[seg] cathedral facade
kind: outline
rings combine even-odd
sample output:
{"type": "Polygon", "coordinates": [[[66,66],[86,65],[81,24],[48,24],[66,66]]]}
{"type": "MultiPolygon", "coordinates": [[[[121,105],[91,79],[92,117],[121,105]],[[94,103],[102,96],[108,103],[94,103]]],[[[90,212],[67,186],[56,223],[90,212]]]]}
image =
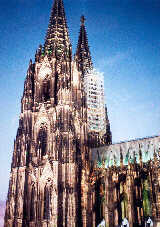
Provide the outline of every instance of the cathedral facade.
{"type": "Polygon", "coordinates": [[[158,227],[160,223],[160,136],[140,139],[94,148],[92,150],[92,154],[91,158],[94,167],[91,175],[92,189],[96,196],[95,204],[97,208],[95,214],[96,217],[95,222],[97,223],[104,219],[107,226],[121,226],[124,219],[127,219],[129,226],[135,227],[142,226],[153,226],[158,227]],[[147,225],[150,219],[153,225],[147,225]]]}
{"type": "Polygon", "coordinates": [[[26,78],[24,85],[24,90],[21,102],[21,111],[17,133],[14,146],[5,216],[5,227],[91,227],[97,226],[103,221],[106,226],[113,227],[120,226],[125,218],[129,221],[129,226],[145,226],[145,222],[149,216],[158,225],[160,217],[160,180],[159,157],[160,137],[146,139],[143,141],[135,141],[112,145],[112,136],[106,108],[103,102],[103,78],[99,81],[93,66],[89,49],[84,16],[81,17],[81,24],[76,53],[72,59],[72,48],[69,37],[63,2],[62,0],[54,0],[44,46],[40,45],[35,54],[35,61],[30,60],[26,78]]]}

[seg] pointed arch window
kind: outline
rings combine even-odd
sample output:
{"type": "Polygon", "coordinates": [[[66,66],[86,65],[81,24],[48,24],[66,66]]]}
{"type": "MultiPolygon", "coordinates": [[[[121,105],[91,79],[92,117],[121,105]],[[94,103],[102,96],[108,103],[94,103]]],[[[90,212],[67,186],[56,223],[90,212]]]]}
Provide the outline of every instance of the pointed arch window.
{"type": "Polygon", "coordinates": [[[46,220],[50,219],[50,190],[48,186],[45,186],[44,191],[44,208],[43,215],[44,219],[48,219],[46,220]]]}
{"type": "Polygon", "coordinates": [[[38,144],[38,148],[39,148],[41,152],[41,156],[42,156],[46,155],[47,151],[47,128],[45,127],[41,127],[38,134],[37,142],[38,144]]]}
{"type": "Polygon", "coordinates": [[[58,90],[58,72],[56,72],[55,76],[54,89],[54,102],[57,106],[58,98],[58,94],[57,96],[58,90]]]}
{"type": "Polygon", "coordinates": [[[125,185],[124,182],[120,182],[120,210],[121,216],[120,221],[121,223],[123,219],[127,217],[128,217],[128,197],[125,189],[125,185]]]}
{"type": "Polygon", "coordinates": [[[36,208],[35,207],[35,187],[33,186],[31,191],[31,195],[30,210],[30,221],[34,221],[35,219],[35,212],[36,208]]]}
{"type": "Polygon", "coordinates": [[[43,92],[42,90],[43,94],[43,97],[44,101],[48,101],[50,98],[50,79],[48,79],[48,76],[44,79],[43,84],[43,88],[42,86],[43,92]]]}
{"type": "Polygon", "coordinates": [[[144,178],[143,187],[142,195],[143,199],[143,209],[144,217],[152,216],[151,215],[151,205],[150,196],[150,192],[149,188],[150,188],[148,177],[147,176],[145,180],[144,178]]]}

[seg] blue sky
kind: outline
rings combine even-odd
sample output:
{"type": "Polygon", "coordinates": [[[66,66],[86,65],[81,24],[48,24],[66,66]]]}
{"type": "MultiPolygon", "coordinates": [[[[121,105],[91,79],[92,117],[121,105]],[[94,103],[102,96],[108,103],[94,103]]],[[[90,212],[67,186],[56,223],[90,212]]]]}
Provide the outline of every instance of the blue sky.
{"type": "MultiPolygon", "coordinates": [[[[64,0],[65,10],[74,54],[77,42],[80,24],[80,17],[83,13],[86,18],[86,26],[91,53],[94,65],[99,71],[104,72],[106,101],[113,137],[113,142],[127,140],[159,134],[160,130],[160,25],[160,1],[147,0],[64,0]]],[[[13,147],[13,143],[18,125],[18,119],[20,112],[20,102],[23,91],[24,81],[28,65],[30,58],[34,59],[34,54],[40,43],[44,44],[44,39],[48,24],[52,0],[0,0],[0,62],[0,114],[1,118],[0,125],[0,178],[1,182],[0,187],[0,200],[5,199],[8,188],[9,176],[13,147]]]]}

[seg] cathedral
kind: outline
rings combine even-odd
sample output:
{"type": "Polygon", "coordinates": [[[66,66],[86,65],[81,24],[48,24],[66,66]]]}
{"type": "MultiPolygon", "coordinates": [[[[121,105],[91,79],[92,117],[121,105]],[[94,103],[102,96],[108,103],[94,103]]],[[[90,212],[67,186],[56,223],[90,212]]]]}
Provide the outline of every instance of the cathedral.
{"type": "Polygon", "coordinates": [[[14,146],[5,216],[4,227],[103,227],[110,227],[127,226],[131,227],[160,226],[160,136],[147,138],[112,144],[112,135],[106,107],[104,103],[104,86],[103,76],[94,69],[89,48],[84,16],[81,17],[81,23],[76,52],[72,58],[72,46],[70,42],[64,7],[63,0],[54,0],[44,45],[40,45],[35,54],[35,61],[30,60],[24,85],[24,90],[21,102],[21,110],[16,138],[14,142],[14,146]]]}

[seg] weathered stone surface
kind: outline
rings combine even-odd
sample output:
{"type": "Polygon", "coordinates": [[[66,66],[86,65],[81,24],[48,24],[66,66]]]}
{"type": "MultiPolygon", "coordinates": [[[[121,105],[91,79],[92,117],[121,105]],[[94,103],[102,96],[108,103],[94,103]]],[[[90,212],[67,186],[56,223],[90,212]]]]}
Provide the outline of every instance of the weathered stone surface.
{"type": "Polygon", "coordinates": [[[101,177],[101,184],[105,183],[105,192],[101,193],[99,189],[95,188],[101,201],[101,207],[105,206],[105,210],[103,214],[99,214],[100,218],[105,217],[106,223],[109,227],[113,227],[122,224],[123,219],[127,218],[130,226],[145,226],[148,217],[150,216],[155,224],[158,223],[160,215],[160,143],[160,136],[146,138],[119,143],[92,149],[92,161],[94,164],[94,175],[99,175],[99,177],[94,179],[92,185],[96,185],[101,177]]]}
{"type": "MultiPolygon", "coordinates": [[[[24,91],[21,103],[21,111],[18,130],[14,144],[12,164],[5,216],[5,227],[32,227],[63,226],[67,227],[82,226],[92,226],[93,221],[95,224],[94,215],[92,216],[93,204],[95,200],[95,194],[90,185],[90,172],[91,172],[89,160],[90,156],[90,149],[93,140],[100,141],[99,135],[92,135],[93,138],[89,139],[87,124],[87,107],[85,104],[85,95],[83,83],[83,75],[92,65],[84,23],[81,26],[80,35],[76,55],[74,60],[72,60],[72,51],[67,28],[63,4],[63,0],[55,0],[53,6],[49,25],[44,47],[40,45],[35,56],[35,62],[30,61],[24,86],[24,91]],[[80,54],[82,50],[85,55],[85,61],[83,61],[84,56],[80,54]]],[[[107,138],[105,134],[103,138],[107,138]]],[[[106,121],[109,124],[108,118],[106,121]]],[[[110,128],[108,131],[110,135],[110,128]]]]}

